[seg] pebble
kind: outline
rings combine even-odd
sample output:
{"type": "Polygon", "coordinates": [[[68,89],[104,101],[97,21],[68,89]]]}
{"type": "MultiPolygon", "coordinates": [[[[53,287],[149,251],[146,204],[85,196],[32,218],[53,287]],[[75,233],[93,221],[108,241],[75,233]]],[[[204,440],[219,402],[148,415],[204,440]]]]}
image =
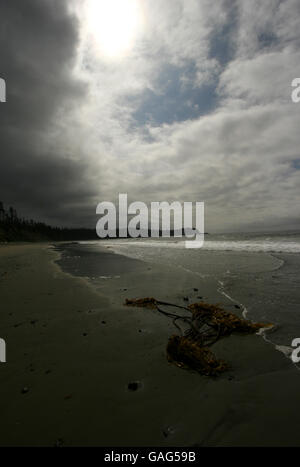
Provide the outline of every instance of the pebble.
{"type": "Polygon", "coordinates": [[[137,391],[141,386],[141,383],[137,381],[133,382],[130,382],[128,385],[128,389],[133,392],[137,391]]]}
{"type": "Polygon", "coordinates": [[[175,431],[173,427],[169,426],[167,427],[163,430],[163,434],[165,438],[169,437],[170,435],[174,434],[175,431]]]}
{"type": "Polygon", "coordinates": [[[58,439],[57,439],[55,443],[55,447],[59,447],[63,446],[64,441],[62,441],[64,440],[60,438],[58,439]]]}

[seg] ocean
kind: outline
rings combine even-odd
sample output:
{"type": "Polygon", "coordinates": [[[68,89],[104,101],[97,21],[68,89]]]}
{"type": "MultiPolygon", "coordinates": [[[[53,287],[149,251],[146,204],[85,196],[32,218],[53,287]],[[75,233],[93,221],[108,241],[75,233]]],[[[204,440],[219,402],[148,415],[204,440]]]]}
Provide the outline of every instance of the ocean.
{"type": "MultiPolygon", "coordinates": [[[[226,234],[206,235],[203,247],[199,249],[186,249],[181,239],[114,239],[66,244],[59,247],[62,255],[58,262],[63,269],[76,275],[88,277],[95,283],[111,279],[118,280],[127,271],[123,267],[122,257],[131,258],[135,262],[141,261],[149,264],[165,266],[173,270],[192,273],[199,282],[202,293],[205,298],[205,284],[213,287],[218,297],[226,297],[227,301],[238,306],[242,312],[243,316],[254,321],[268,322],[275,325],[270,332],[264,333],[263,337],[288,356],[292,352],[291,344],[293,339],[300,337],[300,232],[279,232],[273,233],[226,234]],[[104,248],[111,254],[107,256],[110,267],[101,273],[94,268],[99,254],[104,248]]],[[[154,296],[156,291],[151,291],[154,296]]]]}

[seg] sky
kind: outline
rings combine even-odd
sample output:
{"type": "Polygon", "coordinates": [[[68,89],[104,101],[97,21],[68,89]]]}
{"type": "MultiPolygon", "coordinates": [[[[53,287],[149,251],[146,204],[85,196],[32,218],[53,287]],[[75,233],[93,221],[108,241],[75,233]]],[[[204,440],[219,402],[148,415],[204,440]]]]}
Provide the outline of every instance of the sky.
{"type": "Polygon", "coordinates": [[[127,193],[129,201],[205,202],[205,231],[215,232],[300,229],[300,105],[291,100],[293,78],[300,77],[300,0],[58,0],[57,0],[0,0],[0,77],[6,81],[6,102],[0,104],[0,200],[15,207],[20,215],[54,225],[96,227],[96,204],[105,201],[117,202],[119,193],[127,193]]]}

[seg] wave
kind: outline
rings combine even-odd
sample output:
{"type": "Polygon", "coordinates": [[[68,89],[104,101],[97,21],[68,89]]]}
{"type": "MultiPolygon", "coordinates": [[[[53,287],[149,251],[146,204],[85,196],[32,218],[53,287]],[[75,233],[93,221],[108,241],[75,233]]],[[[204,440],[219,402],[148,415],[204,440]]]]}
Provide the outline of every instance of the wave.
{"type": "Polygon", "coordinates": [[[271,241],[205,241],[203,248],[204,250],[225,251],[242,251],[259,252],[296,253],[300,253],[300,243],[296,242],[278,241],[279,242],[271,241]]]}
{"type": "MultiPolygon", "coordinates": [[[[201,250],[212,251],[238,251],[253,252],[288,253],[300,253],[300,242],[295,242],[282,240],[278,241],[271,240],[248,241],[244,240],[205,240],[201,250]]],[[[87,242],[87,241],[78,242],[82,244],[93,244],[106,247],[129,247],[152,248],[166,248],[185,249],[185,242],[182,240],[177,241],[173,240],[168,241],[164,240],[142,239],[138,240],[134,239],[123,239],[121,240],[103,240],[87,242]]]]}

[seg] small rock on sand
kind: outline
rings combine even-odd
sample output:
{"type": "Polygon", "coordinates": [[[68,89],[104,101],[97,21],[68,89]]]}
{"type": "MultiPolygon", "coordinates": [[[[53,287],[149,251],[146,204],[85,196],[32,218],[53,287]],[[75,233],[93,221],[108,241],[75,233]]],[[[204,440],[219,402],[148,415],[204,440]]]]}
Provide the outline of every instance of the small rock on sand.
{"type": "Polygon", "coordinates": [[[59,438],[60,439],[57,439],[55,443],[55,447],[62,447],[64,443],[63,439],[59,438]]]}
{"type": "Polygon", "coordinates": [[[141,388],[142,385],[141,384],[139,381],[135,381],[128,383],[128,390],[134,392],[141,388]]]}
{"type": "Polygon", "coordinates": [[[165,438],[167,438],[171,435],[174,434],[175,431],[173,427],[169,426],[167,427],[162,431],[165,438]]]}

